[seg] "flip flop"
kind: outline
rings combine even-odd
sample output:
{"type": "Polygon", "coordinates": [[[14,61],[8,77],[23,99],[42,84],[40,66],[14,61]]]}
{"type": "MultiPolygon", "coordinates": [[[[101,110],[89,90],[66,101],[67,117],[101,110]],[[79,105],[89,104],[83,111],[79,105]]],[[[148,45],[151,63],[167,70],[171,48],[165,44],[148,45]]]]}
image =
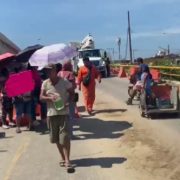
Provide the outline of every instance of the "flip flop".
{"type": "Polygon", "coordinates": [[[65,167],[65,161],[60,161],[59,163],[60,167],[65,167]]]}
{"type": "Polygon", "coordinates": [[[67,171],[67,173],[74,173],[75,171],[75,170],[72,164],[68,163],[66,164],[65,162],[65,167],[67,171]]]}

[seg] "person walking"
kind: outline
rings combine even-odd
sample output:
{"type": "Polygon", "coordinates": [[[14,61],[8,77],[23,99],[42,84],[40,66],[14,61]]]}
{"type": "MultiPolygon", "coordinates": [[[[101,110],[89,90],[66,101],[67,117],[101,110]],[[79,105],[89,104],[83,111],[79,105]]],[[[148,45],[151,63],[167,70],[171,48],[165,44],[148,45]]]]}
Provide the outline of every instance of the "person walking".
{"type": "Polygon", "coordinates": [[[20,124],[21,124],[21,120],[24,118],[26,118],[28,120],[27,129],[28,130],[30,131],[34,129],[34,128],[32,124],[32,118],[31,109],[32,97],[31,92],[28,92],[24,94],[19,96],[14,97],[14,103],[16,111],[16,133],[21,133],[20,124]]]}
{"type": "Polygon", "coordinates": [[[72,90],[70,95],[69,93],[69,113],[70,123],[71,133],[71,137],[73,134],[73,124],[75,113],[75,109],[76,105],[75,98],[76,80],[75,76],[73,72],[73,68],[70,60],[68,61],[64,64],[63,63],[62,69],[63,70],[59,71],[58,76],[67,80],[72,84],[72,90]]]}
{"type": "MultiPolygon", "coordinates": [[[[33,130],[32,119],[31,107],[32,101],[32,92],[27,92],[23,94],[18,96],[13,97],[13,102],[15,107],[16,113],[16,133],[21,133],[20,124],[21,126],[21,120],[24,118],[26,118],[28,122],[27,126],[27,130],[33,130]]],[[[16,68],[14,70],[15,73],[19,73],[27,68],[20,66],[22,67],[16,68]]]]}
{"type": "Polygon", "coordinates": [[[1,73],[2,77],[0,78],[4,80],[0,83],[2,84],[1,89],[1,98],[0,96],[2,111],[2,128],[7,129],[10,127],[14,127],[15,125],[15,123],[13,121],[13,104],[12,99],[10,96],[9,98],[5,89],[5,84],[9,76],[9,73],[7,69],[3,69],[3,71],[1,73]],[[9,118],[9,123],[7,123],[7,114],[9,118]]]}
{"type": "Polygon", "coordinates": [[[94,65],[89,61],[89,57],[84,57],[83,60],[84,66],[80,67],[80,68],[78,72],[78,79],[79,89],[82,89],[83,99],[84,97],[84,103],[86,110],[90,116],[92,114],[93,106],[95,99],[95,88],[96,84],[95,80],[97,79],[100,84],[101,82],[101,78],[100,74],[94,65]]]}
{"type": "Polygon", "coordinates": [[[35,87],[32,93],[32,102],[31,106],[32,106],[31,108],[32,120],[34,124],[38,125],[39,123],[36,118],[36,108],[39,103],[40,106],[40,111],[41,121],[44,123],[46,123],[47,115],[47,109],[46,104],[45,102],[41,102],[39,98],[40,97],[40,93],[41,89],[42,80],[37,69],[37,67],[31,67],[29,64],[29,70],[31,70],[33,79],[34,79],[35,85],[35,87]]]}
{"type": "Polygon", "coordinates": [[[70,162],[70,132],[68,122],[69,122],[68,118],[69,112],[68,101],[69,93],[71,92],[72,86],[70,82],[62,78],[58,77],[58,69],[56,65],[52,64],[46,67],[46,71],[48,75],[49,78],[42,83],[40,98],[42,100],[43,100],[47,102],[47,109],[48,125],[50,132],[50,142],[52,143],[56,143],[58,149],[62,159],[60,162],[60,166],[65,166],[68,172],[72,172],[75,170],[74,169],[70,162]]]}

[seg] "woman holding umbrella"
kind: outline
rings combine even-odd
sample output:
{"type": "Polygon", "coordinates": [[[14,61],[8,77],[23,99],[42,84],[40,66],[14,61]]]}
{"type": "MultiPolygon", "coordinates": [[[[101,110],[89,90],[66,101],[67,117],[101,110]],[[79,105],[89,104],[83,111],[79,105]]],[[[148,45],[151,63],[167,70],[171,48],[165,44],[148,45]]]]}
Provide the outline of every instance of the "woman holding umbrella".
{"type": "Polygon", "coordinates": [[[69,105],[68,103],[69,93],[71,93],[72,86],[70,82],[62,78],[58,77],[58,69],[56,64],[65,62],[66,60],[71,58],[77,55],[77,51],[69,45],[61,44],[54,44],[42,48],[36,51],[31,57],[29,61],[31,66],[38,66],[39,70],[45,68],[48,75],[48,79],[43,82],[41,88],[40,99],[47,102],[47,115],[48,123],[50,131],[50,139],[51,143],[55,143],[56,144],[62,159],[60,162],[60,166],[65,166],[68,172],[74,172],[74,168],[72,166],[70,162],[70,132],[68,123],[69,113],[69,105]]]}

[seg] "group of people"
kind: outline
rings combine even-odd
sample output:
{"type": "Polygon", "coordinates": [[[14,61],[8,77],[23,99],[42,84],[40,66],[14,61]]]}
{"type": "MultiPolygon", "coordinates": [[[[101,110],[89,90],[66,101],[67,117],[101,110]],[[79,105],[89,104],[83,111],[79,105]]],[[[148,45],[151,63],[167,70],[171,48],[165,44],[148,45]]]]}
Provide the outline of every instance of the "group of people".
{"type": "MultiPolygon", "coordinates": [[[[15,97],[11,98],[7,96],[5,89],[5,83],[9,76],[7,68],[0,76],[1,85],[2,119],[2,128],[9,128],[7,121],[7,116],[9,113],[9,126],[16,126],[16,132],[19,133],[21,132],[20,128],[20,124],[22,116],[25,115],[29,120],[28,128],[30,131],[33,127],[33,122],[36,118],[36,113],[35,111],[37,103],[41,103],[41,119],[45,122],[46,120],[50,133],[50,142],[55,143],[58,149],[61,156],[60,166],[66,167],[68,172],[74,170],[70,162],[70,140],[73,134],[72,125],[73,127],[73,120],[75,112],[76,104],[78,96],[75,90],[78,86],[82,92],[84,100],[84,104],[87,112],[90,116],[92,114],[94,101],[95,101],[95,80],[97,79],[100,84],[101,78],[100,74],[94,65],[90,62],[88,57],[83,57],[84,66],[80,68],[78,73],[77,80],[73,72],[72,66],[70,61],[62,65],[60,64],[50,64],[44,68],[45,78],[42,79],[39,74],[39,73],[35,67],[27,67],[32,71],[33,77],[35,84],[35,89],[31,92],[26,93],[20,96],[15,97]],[[13,105],[16,110],[16,124],[14,124],[13,117],[13,105]]],[[[21,71],[20,68],[14,72],[17,73],[21,71]]]]}
{"type": "MultiPolygon", "coordinates": [[[[75,90],[77,88],[82,91],[85,109],[89,115],[92,115],[95,98],[95,93],[96,79],[101,84],[101,75],[92,63],[86,55],[83,59],[84,66],[80,67],[77,78],[73,72],[71,61],[68,61],[64,64],[50,64],[43,69],[44,74],[41,77],[36,67],[29,66],[25,68],[15,68],[12,73],[18,73],[25,70],[31,70],[33,79],[35,83],[35,87],[33,91],[12,98],[8,97],[5,86],[6,82],[9,77],[10,73],[6,67],[0,72],[1,98],[2,115],[1,119],[3,128],[7,129],[11,126],[16,126],[16,132],[21,133],[20,124],[23,115],[28,119],[28,129],[33,130],[33,124],[36,120],[36,108],[37,104],[40,104],[41,110],[41,120],[47,124],[50,134],[50,142],[55,143],[59,151],[61,158],[59,166],[66,167],[67,171],[74,171],[74,169],[70,162],[70,141],[73,135],[73,120],[74,122],[76,104],[78,99],[78,95],[75,90]],[[13,122],[13,107],[16,111],[16,120],[13,122]],[[7,121],[7,114],[9,117],[9,124],[7,121]]],[[[145,90],[147,96],[151,96],[151,86],[152,76],[150,73],[148,65],[144,64],[142,58],[138,58],[137,61],[139,65],[138,72],[134,76],[136,83],[134,84],[132,96],[127,101],[128,105],[132,104],[133,99],[138,89],[140,88],[145,90]]]]}
{"type": "Polygon", "coordinates": [[[83,57],[84,66],[80,68],[78,74],[77,81],[75,84],[75,79],[72,73],[71,69],[70,64],[65,64],[63,71],[59,71],[57,65],[50,65],[45,68],[49,78],[42,83],[40,99],[47,102],[47,110],[48,124],[50,131],[50,140],[53,144],[55,142],[61,156],[60,167],[66,167],[68,172],[73,172],[74,169],[70,162],[70,141],[72,133],[72,111],[74,114],[75,102],[75,91],[76,85],[80,87],[78,88],[82,91],[84,99],[84,104],[89,115],[91,115],[93,109],[93,105],[95,100],[95,79],[98,79],[99,83],[101,82],[101,78],[99,73],[96,69],[94,65],[90,62],[88,57],[83,57]],[[57,99],[64,102],[64,106],[61,110],[57,110],[54,103],[57,99]]]}
{"type": "Polygon", "coordinates": [[[36,105],[39,103],[41,106],[41,117],[42,121],[46,122],[46,113],[47,109],[46,107],[46,103],[40,101],[39,98],[42,80],[36,68],[28,66],[27,67],[23,66],[16,67],[13,71],[9,71],[6,67],[1,70],[0,75],[1,95],[1,107],[2,115],[1,119],[2,123],[2,128],[7,129],[16,126],[16,131],[17,133],[21,133],[20,124],[21,126],[21,120],[25,117],[28,121],[27,129],[29,130],[33,130],[33,124],[36,120],[36,105]],[[10,74],[21,73],[19,72],[24,71],[27,70],[31,70],[33,79],[35,83],[35,87],[33,91],[25,93],[21,95],[14,97],[8,97],[5,87],[6,82],[8,79],[10,74]],[[14,113],[14,108],[16,113],[16,117],[15,122],[13,118],[14,113]]]}

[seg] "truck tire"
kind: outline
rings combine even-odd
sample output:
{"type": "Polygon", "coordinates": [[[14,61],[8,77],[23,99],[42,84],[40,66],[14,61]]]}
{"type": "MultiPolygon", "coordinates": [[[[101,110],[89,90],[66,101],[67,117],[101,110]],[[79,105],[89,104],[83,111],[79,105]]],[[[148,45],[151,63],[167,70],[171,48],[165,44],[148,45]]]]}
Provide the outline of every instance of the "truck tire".
{"type": "Polygon", "coordinates": [[[104,70],[102,73],[102,77],[105,78],[107,78],[107,70],[104,70]]]}

